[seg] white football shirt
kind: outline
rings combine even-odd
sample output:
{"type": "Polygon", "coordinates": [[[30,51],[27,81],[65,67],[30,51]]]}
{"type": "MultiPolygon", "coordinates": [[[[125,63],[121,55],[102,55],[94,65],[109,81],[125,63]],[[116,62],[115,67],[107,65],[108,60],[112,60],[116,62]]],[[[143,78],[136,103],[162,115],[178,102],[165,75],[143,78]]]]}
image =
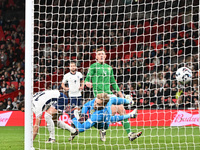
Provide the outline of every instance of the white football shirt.
{"type": "Polygon", "coordinates": [[[70,72],[64,75],[62,82],[62,83],[66,84],[68,81],[69,93],[69,97],[77,97],[81,96],[81,91],[79,90],[80,86],[80,82],[82,79],[83,78],[82,73],[81,73],[77,71],[75,74],[73,74],[70,72]]]}
{"type": "Polygon", "coordinates": [[[51,105],[51,103],[48,104],[50,105],[47,105],[47,102],[52,99],[54,98],[56,99],[60,97],[60,92],[57,90],[48,90],[44,91],[38,92],[33,95],[33,112],[35,113],[36,117],[37,117],[41,116],[43,112],[44,111],[45,111],[48,106],[51,105]],[[43,111],[43,109],[43,108],[46,104],[47,106],[44,109],[43,111]]]}

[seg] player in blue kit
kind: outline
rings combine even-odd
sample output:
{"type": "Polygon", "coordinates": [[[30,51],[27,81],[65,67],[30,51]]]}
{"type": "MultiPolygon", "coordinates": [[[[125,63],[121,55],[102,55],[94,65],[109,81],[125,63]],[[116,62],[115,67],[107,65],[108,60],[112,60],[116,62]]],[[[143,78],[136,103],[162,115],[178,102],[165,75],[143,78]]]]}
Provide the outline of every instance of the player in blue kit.
{"type": "Polygon", "coordinates": [[[33,111],[36,117],[35,126],[34,124],[33,131],[33,140],[34,140],[38,132],[42,117],[43,112],[45,112],[45,114],[44,116],[47,123],[47,127],[50,134],[49,141],[48,139],[47,143],[54,143],[55,141],[55,125],[56,125],[60,128],[69,130],[72,133],[78,132],[73,128],[67,124],[60,120],[58,120],[59,116],[65,108],[68,103],[68,99],[66,95],[62,93],[57,90],[46,90],[44,91],[38,92],[34,94],[33,99],[33,111]],[[54,115],[56,118],[57,116],[56,120],[53,120],[54,115]]]}
{"type": "MultiPolygon", "coordinates": [[[[79,122],[79,117],[76,113],[75,116],[76,116],[73,120],[72,118],[73,123],[72,126],[76,128],[79,132],[83,132],[93,126],[96,128],[101,129],[108,129],[110,123],[113,122],[117,122],[125,119],[132,118],[136,118],[137,116],[137,111],[136,109],[134,110],[130,113],[125,115],[119,116],[112,116],[111,106],[113,105],[128,104],[132,105],[133,103],[131,99],[128,99],[116,97],[108,97],[108,94],[104,93],[100,93],[102,94],[98,94],[96,98],[89,102],[84,105],[82,109],[82,114],[86,114],[89,110],[90,118],[88,119],[83,123],[79,122]]],[[[133,133],[133,135],[131,137],[133,140],[140,136],[142,133],[143,132],[139,132],[137,133],[133,133]]],[[[69,141],[72,141],[78,133],[77,132],[74,134],[72,133],[70,139],[69,137],[69,141]]]]}

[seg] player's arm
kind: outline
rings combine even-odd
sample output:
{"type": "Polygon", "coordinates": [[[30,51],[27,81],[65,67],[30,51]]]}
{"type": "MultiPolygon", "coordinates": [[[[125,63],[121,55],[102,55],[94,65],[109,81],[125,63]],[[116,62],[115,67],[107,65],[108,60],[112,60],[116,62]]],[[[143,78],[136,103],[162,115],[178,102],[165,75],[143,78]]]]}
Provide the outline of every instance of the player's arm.
{"type": "Polygon", "coordinates": [[[117,92],[119,96],[119,97],[124,98],[124,97],[117,84],[114,77],[113,69],[111,69],[110,80],[110,82],[115,91],[117,91],[117,92]]]}
{"type": "Polygon", "coordinates": [[[41,121],[42,117],[41,115],[40,117],[36,118],[35,124],[33,128],[33,140],[34,140],[38,132],[41,121]]]}
{"type": "Polygon", "coordinates": [[[79,132],[83,132],[88,129],[92,127],[93,125],[94,127],[95,121],[97,121],[95,116],[97,115],[93,116],[95,115],[92,115],[91,118],[88,119],[83,123],[82,124],[78,121],[76,117],[73,119],[72,118],[73,123],[78,130],[79,132]]]}
{"type": "Polygon", "coordinates": [[[78,89],[83,90],[84,88],[84,81],[82,77],[80,80],[80,88],[78,89]]]}
{"type": "Polygon", "coordinates": [[[111,118],[110,122],[114,123],[117,122],[127,119],[131,118],[132,116],[129,114],[125,114],[127,115],[118,116],[120,115],[116,116],[118,115],[111,116],[111,118]]]}
{"type": "Polygon", "coordinates": [[[133,102],[131,96],[129,99],[117,97],[112,97],[111,96],[109,104],[110,103],[111,105],[115,105],[128,104],[133,105],[133,102]]]}
{"type": "Polygon", "coordinates": [[[65,77],[64,75],[61,86],[65,91],[68,91],[69,89],[70,88],[65,86],[67,79],[66,75],[65,77]]]}
{"type": "Polygon", "coordinates": [[[93,102],[94,104],[95,99],[92,100],[84,104],[81,111],[81,114],[87,114],[87,112],[91,109],[93,102]]]}
{"type": "Polygon", "coordinates": [[[124,97],[121,91],[118,91],[118,93],[119,97],[124,98],[124,97]]]}
{"type": "Polygon", "coordinates": [[[69,90],[69,87],[67,87],[66,88],[65,83],[62,83],[61,85],[64,90],[67,91],[69,90]]]}
{"type": "Polygon", "coordinates": [[[88,70],[88,72],[85,79],[85,85],[90,88],[92,88],[92,85],[91,78],[94,74],[94,69],[91,65],[88,70]]]}

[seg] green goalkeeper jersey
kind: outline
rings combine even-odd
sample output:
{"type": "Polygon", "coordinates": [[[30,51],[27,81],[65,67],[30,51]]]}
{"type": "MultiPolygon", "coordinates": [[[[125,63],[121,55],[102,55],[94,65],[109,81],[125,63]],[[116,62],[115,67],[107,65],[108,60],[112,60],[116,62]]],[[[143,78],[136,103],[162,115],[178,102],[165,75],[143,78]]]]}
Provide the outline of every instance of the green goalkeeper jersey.
{"type": "Polygon", "coordinates": [[[92,80],[93,88],[93,92],[95,97],[98,95],[96,94],[102,93],[113,94],[110,89],[111,84],[112,86],[118,93],[120,90],[115,80],[112,67],[107,64],[105,64],[95,63],[90,66],[86,77],[85,82],[91,82],[92,80]]]}

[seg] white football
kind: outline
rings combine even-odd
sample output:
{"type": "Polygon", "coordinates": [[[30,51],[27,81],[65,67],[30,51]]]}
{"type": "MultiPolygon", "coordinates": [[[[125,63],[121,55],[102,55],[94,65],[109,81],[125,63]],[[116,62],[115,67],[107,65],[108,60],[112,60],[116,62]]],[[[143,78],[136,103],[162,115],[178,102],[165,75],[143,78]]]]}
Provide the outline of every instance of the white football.
{"type": "Polygon", "coordinates": [[[177,81],[181,83],[182,84],[188,83],[188,82],[192,80],[192,72],[189,68],[185,67],[183,67],[179,68],[176,72],[176,77],[177,81]]]}

